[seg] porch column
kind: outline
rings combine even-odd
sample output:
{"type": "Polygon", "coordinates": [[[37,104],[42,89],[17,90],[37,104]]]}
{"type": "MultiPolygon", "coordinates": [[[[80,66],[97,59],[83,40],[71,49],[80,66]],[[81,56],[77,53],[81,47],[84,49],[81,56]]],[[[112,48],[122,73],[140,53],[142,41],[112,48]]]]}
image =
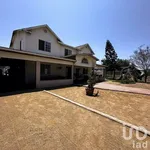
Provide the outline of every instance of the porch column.
{"type": "Polygon", "coordinates": [[[72,65],[72,78],[71,78],[73,81],[74,73],[74,65],[72,65]]]}
{"type": "Polygon", "coordinates": [[[36,63],[36,88],[40,88],[40,62],[38,60],[36,63]]]}

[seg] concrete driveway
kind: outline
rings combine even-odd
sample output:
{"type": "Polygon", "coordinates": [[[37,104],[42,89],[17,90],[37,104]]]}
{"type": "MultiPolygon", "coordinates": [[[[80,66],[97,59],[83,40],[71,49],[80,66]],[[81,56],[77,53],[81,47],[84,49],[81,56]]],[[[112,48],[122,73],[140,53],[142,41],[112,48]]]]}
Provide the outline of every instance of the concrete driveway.
{"type": "Polygon", "coordinates": [[[150,90],[146,89],[140,88],[127,87],[118,85],[111,84],[104,82],[100,82],[102,83],[97,83],[95,86],[95,88],[103,89],[107,90],[118,91],[122,92],[135,93],[139,94],[150,95],[150,90]]]}

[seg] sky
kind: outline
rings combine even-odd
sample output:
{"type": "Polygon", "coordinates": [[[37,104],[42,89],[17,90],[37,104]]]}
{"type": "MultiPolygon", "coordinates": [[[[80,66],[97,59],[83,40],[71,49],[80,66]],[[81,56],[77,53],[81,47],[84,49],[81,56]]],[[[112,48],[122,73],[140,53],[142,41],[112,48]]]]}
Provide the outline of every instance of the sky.
{"type": "Polygon", "coordinates": [[[89,43],[95,54],[100,60],[104,58],[105,52],[105,46],[107,38],[111,42],[115,49],[117,53],[119,58],[128,59],[138,47],[144,44],[149,46],[150,42],[150,0],[5,0],[0,2],[0,46],[9,47],[12,31],[16,29],[33,26],[37,25],[46,24],[58,35],[63,42],[69,45],[76,46],[84,44],[89,43]]]}

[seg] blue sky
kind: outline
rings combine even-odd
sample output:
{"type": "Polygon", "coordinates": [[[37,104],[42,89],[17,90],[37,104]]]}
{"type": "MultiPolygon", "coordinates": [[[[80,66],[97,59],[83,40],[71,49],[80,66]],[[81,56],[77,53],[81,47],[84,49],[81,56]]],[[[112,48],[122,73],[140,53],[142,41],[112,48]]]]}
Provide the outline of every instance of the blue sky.
{"type": "Polygon", "coordinates": [[[57,35],[62,39],[64,43],[76,46],[86,43],[89,43],[99,59],[104,58],[106,40],[109,39],[113,45],[120,58],[128,58],[133,52],[138,47],[143,44],[150,45],[150,10],[149,8],[150,4],[150,0],[22,0],[5,0],[1,1],[0,10],[0,45],[8,47],[9,45],[12,32],[15,29],[37,25],[42,24],[48,24],[57,35]]]}

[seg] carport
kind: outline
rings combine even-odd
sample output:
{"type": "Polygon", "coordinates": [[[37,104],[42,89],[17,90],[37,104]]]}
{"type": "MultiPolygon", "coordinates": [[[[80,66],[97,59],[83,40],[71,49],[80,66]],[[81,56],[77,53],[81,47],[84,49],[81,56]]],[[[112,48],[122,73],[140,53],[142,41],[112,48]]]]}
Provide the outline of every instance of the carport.
{"type": "Polygon", "coordinates": [[[36,65],[35,67],[35,62],[24,60],[17,59],[5,58],[1,57],[0,60],[0,92],[7,92],[14,91],[18,90],[35,88],[36,84],[35,71],[36,65]]]}
{"type": "MultiPolygon", "coordinates": [[[[0,47],[0,92],[6,92],[19,90],[26,89],[37,88],[41,88],[59,86],[63,86],[68,85],[73,83],[73,67],[75,60],[68,59],[51,56],[24,51],[17,50],[8,48],[0,47]],[[45,67],[50,66],[51,70],[50,77],[54,77],[53,78],[44,80],[41,76],[43,72],[42,68],[44,63],[45,67]],[[59,73],[59,75],[64,75],[64,77],[62,78],[58,78],[58,72],[61,72],[62,74],[59,73]]],[[[46,70],[48,69],[44,69],[44,71],[46,70]]]]}

